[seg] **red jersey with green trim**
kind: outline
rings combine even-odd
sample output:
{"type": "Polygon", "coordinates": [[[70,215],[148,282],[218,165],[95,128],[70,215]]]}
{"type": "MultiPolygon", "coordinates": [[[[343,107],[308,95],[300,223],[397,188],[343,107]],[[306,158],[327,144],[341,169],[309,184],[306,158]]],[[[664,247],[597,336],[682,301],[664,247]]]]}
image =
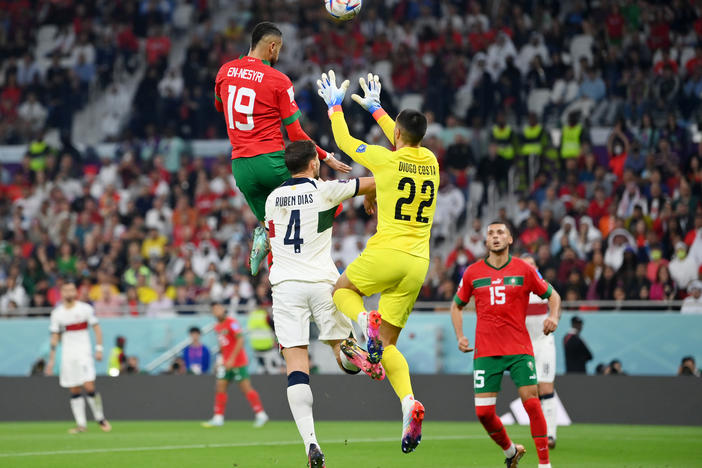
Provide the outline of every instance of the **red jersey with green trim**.
{"type": "Polygon", "coordinates": [[[524,354],[533,355],[531,341],[525,325],[525,319],[530,293],[533,292],[543,298],[551,297],[552,288],[537,272],[532,266],[520,259],[510,256],[507,264],[498,269],[490,265],[486,259],[475,262],[465,270],[454,300],[460,306],[467,304],[471,296],[475,297],[477,320],[474,357],[524,354]]]}
{"type": "Polygon", "coordinates": [[[281,122],[286,125],[295,122],[301,114],[294,99],[294,85],[286,75],[270,66],[269,63],[249,56],[245,56],[226,63],[220,68],[215,81],[215,107],[224,114],[228,134],[232,147],[232,159],[243,157],[250,157],[284,150],[281,122]]]}
{"type": "MultiPolygon", "coordinates": [[[[231,317],[227,317],[224,321],[215,323],[214,331],[217,335],[220,350],[223,359],[225,363],[229,360],[238,340],[238,335],[242,333],[242,329],[237,320],[231,317]]],[[[241,367],[247,365],[248,361],[244,348],[242,347],[241,351],[239,352],[234,361],[233,367],[241,367]]]]}

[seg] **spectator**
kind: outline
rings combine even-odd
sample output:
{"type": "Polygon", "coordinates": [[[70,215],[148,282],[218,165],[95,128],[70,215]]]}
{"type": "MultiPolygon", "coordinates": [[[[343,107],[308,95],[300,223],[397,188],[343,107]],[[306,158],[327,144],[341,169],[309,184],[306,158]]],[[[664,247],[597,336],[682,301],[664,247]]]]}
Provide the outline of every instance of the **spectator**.
{"type": "Polygon", "coordinates": [[[10,314],[18,308],[26,307],[29,302],[29,298],[22,284],[19,282],[17,277],[12,276],[7,279],[5,291],[0,297],[0,314],[10,314]]]}
{"type": "Polygon", "coordinates": [[[702,314],[702,281],[698,280],[694,280],[687,288],[690,295],[684,299],[681,309],[681,314],[702,314]]]}
{"type": "Polygon", "coordinates": [[[104,284],[100,286],[100,298],[93,303],[96,316],[101,317],[117,317],[122,315],[125,313],[124,306],[125,305],[124,300],[119,294],[114,294],[112,288],[115,286],[108,284],[104,284]]]}
{"type": "Polygon", "coordinates": [[[115,342],[115,347],[111,350],[108,362],[108,375],[115,377],[126,372],[127,362],[125,353],[126,343],[126,338],[122,336],[117,336],[115,342]]]}
{"type": "Polygon", "coordinates": [[[670,275],[667,265],[660,265],[657,271],[656,280],[651,284],[650,297],[651,300],[665,300],[667,301],[674,300],[677,293],[677,289],[670,275]]]}
{"type": "Polygon", "coordinates": [[[201,343],[201,331],[199,327],[194,326],[189,329],[189,334],[191,341],[189,345],[184,348],[183,353],[183,359],[187,372],[198,375],[208,373],[210,368],[210,363],[211,355],[208,347],[201,343]]]}
{"type": "Polygon", "coordinates": [[[611,375],[626,375],[626,374],[623,370],[621,362],[617,359],[613,359],[610,363],[608,367],[609,371],[608,374],[606,371],[606,374],[611,375]]]}
{"type": "Polygon", "coordinates": [[[564,336],[564,349],[566,361],[566,373],[586,373],[586,363],[594,358],[589,349],[580,336],[581,331],[582,333],[583,321],[578,316],[574,316],[571,320],[571,330],[564,336]]]}
{"type": "Polygon", "coordinates": [[[156,296],[153,300],[145,300],[141,302],[147,303],[146,312],[147,316],[154,317],[171,317],[175,316],[175,312],[173,300],[166,295],[165,286],[159,282],[156,285],[154,289],[156,296]]]}
{"type": "Polygon", "coordinates": [[[697,367],[694,357],[690,356],[686,356],[682,358],[681,363],[678,370],[677,375],[682,376],[691,376],[700,377],[701,375],[700,371],[697,367]]]}
{"type": "Polygon", "coordinates": [[[139,374],[140,373],[139,362],[138,357],[134,356],[129,356],[127,359],[126,364],[126,368],[125,373],[129,375],[139,374]]]}

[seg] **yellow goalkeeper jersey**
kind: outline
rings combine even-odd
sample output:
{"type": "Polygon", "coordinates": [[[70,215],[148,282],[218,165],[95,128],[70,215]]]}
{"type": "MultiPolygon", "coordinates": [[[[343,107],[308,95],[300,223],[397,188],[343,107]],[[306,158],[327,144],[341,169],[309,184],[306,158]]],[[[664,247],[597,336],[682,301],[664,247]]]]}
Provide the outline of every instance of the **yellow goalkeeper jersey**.
{"type": "MultiPolygon", "coordinates": [[[[402,251],[415,256],[429,259],[430,234],[434,216],[439,185],[439,167],[436,157],[429,149],[422,147],[404,147],[394,152],[381,146],[370,145],[351,136],[342,112],[336,106],[330,117],[335,140],[340,149],[357,162],[370,170],[375,177],[378,211],[378,220],[377,231],[368,242],[366,248],[388,248],[402,251]]],[[[384,115],[378,119],[378,123],[389,140],[394,144],[394,133],[395,123],[389,116],[384,115]]]]}

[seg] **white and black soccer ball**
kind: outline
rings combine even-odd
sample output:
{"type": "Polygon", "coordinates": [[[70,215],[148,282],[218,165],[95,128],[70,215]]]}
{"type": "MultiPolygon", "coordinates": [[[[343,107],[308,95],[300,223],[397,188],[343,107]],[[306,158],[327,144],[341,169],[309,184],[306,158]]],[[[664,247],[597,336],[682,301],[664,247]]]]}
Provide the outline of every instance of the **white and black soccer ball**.
{"type": "Polygon", "coordinates": [[[362,0],[325,0],[325,6],[330,15],[335,19],[341,21],[346,21],[355,17],[360,11],[362,7],[362,0]]]}

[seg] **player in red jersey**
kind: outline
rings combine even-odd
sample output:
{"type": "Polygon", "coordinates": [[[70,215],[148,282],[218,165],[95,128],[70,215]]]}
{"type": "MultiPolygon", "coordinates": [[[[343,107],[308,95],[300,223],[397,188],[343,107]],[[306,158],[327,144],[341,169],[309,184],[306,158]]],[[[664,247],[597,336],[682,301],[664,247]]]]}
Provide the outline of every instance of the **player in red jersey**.
{"type": "Polygon", "coordinates": [[[214,330],[217,335],[222,359],[222,363],[216,367],[216,388],[214,410],[214,417],[202,425],[206,427],[222,426],[228,397],[227,390],[229,383],[233,380],[237,381],[240,389],[247,399],[255,415],[254,427],[262,427],[269,419],[265,412],[258,393],[251,384],[247,368],[248,360],[244,347],[245,342],[241,327],[235,318],[227,317],[226,310],[222,304],[214,304],[211,310],[217,321],[214,330]]]}
{"type": "Polygon", "coordinates": [[[467,352],[474,351],[463,331],[462,309],[474,295],[477,318],[474,364],[474,383],[476,414],[490,436],[505,452],[507,468],[514,468],[525,453],[524,447],[513,443],[508,436],[502,423],[495,411],[496,400],[504,371],[508,370],[517,387],[525,409],[529,416],[532,436],[536,447],[540,468],[550,468],[546,423],[538,397],[536,369],[530,337],[525,324],[526,311],[531,291],[548,300],[550,313],[543,322],[543,332],[548,335],[556,330],[560,315],[560,296],[528,263],[509,254],[509,247],[513,241],[509,228],[499,221],[488,225],[486,244],[489,253],[487,258],[476,262],[466,269],[451,307],[451,316],[460,351],[467,352]]]}
{"type": "MultiPolygon", "coordinates": [[[[284,160],[284,143],[280,122],[285,125],[290,141],[310,140],[309,136],[304,132],[299,123],[300,111],[295,101],[293,84],[285,74],[273,68],[278,59],[283,43],[282,33],[274,23],[263,22],[256,25],[252,32],[250,51],[247,55],[226,63],[220,68],[215,81],[215,107],[219,112],[223,112],[232,149],[232,172],[253,213],[262,224],[255,229],[250,260],[251,273],[256,276],[261,261],[269,250],[263,223],[265,216],[265,202],[271,191],[291,177],[284,160]]],[[[332,169],[347,172],[351,170],[349,166],[335,159],[333,153],[329,153],[317,146],[317,154],[320,160],[324,160],[332,169]]]]}

